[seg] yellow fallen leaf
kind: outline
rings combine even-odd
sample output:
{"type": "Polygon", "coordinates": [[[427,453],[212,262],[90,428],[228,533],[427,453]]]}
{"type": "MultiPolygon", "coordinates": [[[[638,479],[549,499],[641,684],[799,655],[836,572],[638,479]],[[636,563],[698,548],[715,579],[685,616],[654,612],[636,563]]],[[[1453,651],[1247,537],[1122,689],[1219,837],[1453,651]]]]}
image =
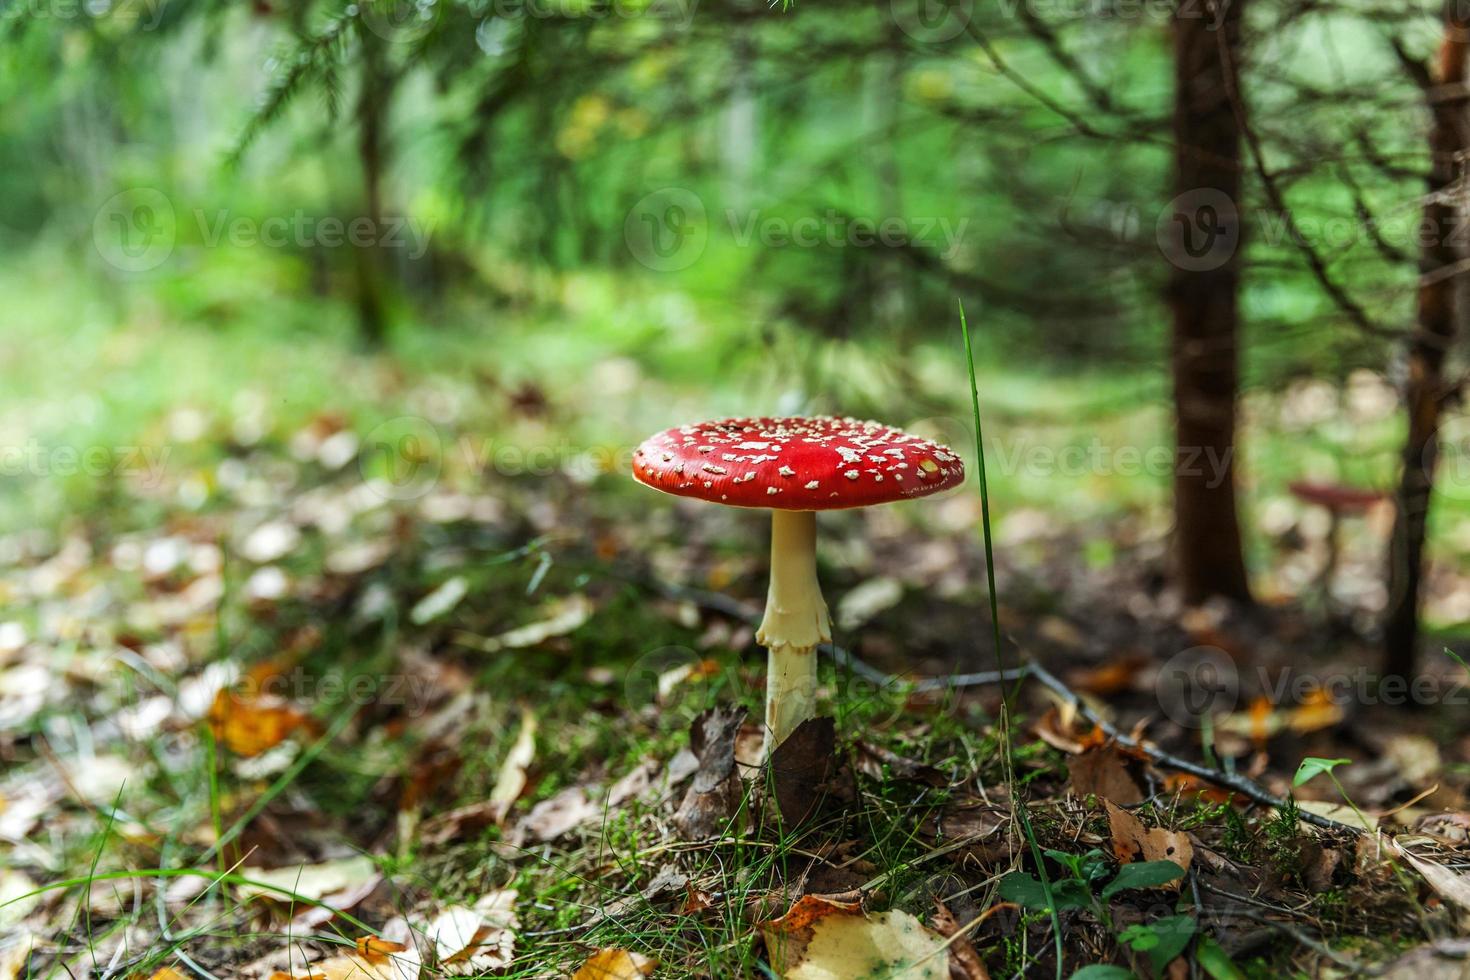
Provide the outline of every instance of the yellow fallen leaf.
{"type": "Polygon", "coordinates": [[[638,980],[653,973],[658,962],[638,953],[615,948],[606,948],[599,951],[586,961],[573,976],[572,980],[638,980]]]}
{"type": "Polygon", "coordinates": [[[592,616],[593,603],[585,595],[575,594],[552,605],[550,617],[483,640],[475,645],[486,652],[495,652],[505,649],[516,649],[536,646],[553,637],[565,635],[579,628],[592,616]]]}
{"type": "Polygon", "coordinates": [[[293,895],[313,900],[320,900],[329,895],[362,885],[377,878],[378,872],[372,861],[366,856],[356,856],[312,865],[289,866],[276,869],[243,868],[240,873],[251,882],[238,887],[241,897],[263,897],[287,903],[293,895]]]}
{"type": "Polygon", "coordinates": [[[836,902],[810,895],[799,900],[782,918],[759,925],[776,972],[786,980],[848,980],[855,977],[878,976],[900,976],[908,980],[947,980],[950,972],[946,940],[908,913],[895,910],[868,916],[858,904],[836,902]]]}
{"type": "Polygon", "coordinates": [[[520,730],[502,765],[497,781],[490,795],[495,822],[501,823],[526,786],[526,770],[534,758],[537,721],[529,709],[523,709],[520,730]]]}
{"type": "Polygon", "coordinates": [[[151,975],[150,980],[186,980],[183,974],[170,965],[161,968],[151,975]]]}

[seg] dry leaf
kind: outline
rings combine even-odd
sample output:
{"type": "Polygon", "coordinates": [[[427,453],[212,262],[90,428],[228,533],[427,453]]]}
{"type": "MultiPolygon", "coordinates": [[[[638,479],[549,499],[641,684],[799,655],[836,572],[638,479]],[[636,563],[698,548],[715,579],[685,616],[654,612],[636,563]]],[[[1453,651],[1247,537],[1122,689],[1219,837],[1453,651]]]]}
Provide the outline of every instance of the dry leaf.
{"type": "Polygon", "coordinates": [[[573,976],[572,980],[638,980],[653,973],[658,962],[638,953],[614,948],[601,949],[585,962],[573,976]]]}
{"type": "Polygon", "coordinates": [[[27,965],[31,955],[37,944],[37,938],[29,933],[22,933],[14,944],[0,950],[0,980],[15,980],[25,974],[27,965]]]}
{"type": "Polygon", "coordinates": [[[1187,872],[1193,858],[1193,847],[1187,833],[1172,831],[1161,828],[1148,828],[1133,814],[1108,801],[1105,805],[1108,815],[1114,854],[1121,863],[1168,860],[1177,864],[1187,872]]]}
{"type": "Polygon", "coordinates": [[[312,964],[309,971],[302,980],[308,977],[312,980],[418,980],[422,965],[420,956],[416,949],[409,947],[400,952],[362,956],[356,954],[334,957],[312,964]]]}
{"type": "Polygon", "coordinates": [[[568,634],[582,626],[592,616],[593,604],[585,595],[575,594],[552,605],[549,618],[507,631],[497,636],[477,641],[474,645],[486,652],[496,652],[503,649],[516,649],[536,646],[551,638],[568,634]]]}
{"type": "Polygon", "coordinates": [[[1400,846],[1395,841],[1389,840],[1386,845],[1391,852],[1405,859],[1424,879],[1434,891],[1444,899],[1458,906],[1463,910],[1470,911],[1470,877],[1450,869],[1438,863],[1416,855],[1400,846]]]}
{"type": "Polygon", "coordinates": [[[800,899],[782,918],[759,924],[773,968],[786,980],[842,980],[870,976],[901,976],[908,980],[948,980],[948,961],[944,939],[911,915],[896,909],[869,917],[858,904],[832,901],[811,894],[800,899]]]}
{"type": "Polygon", "coordinates": [[[295,897],[321,901],[334,894],[356,891],[369,882],[376,884],[380,876],[372,861],[367,856],[355,856],[311,865],[300,865],[271,869],[244,868],[241,873],[249,882],[239,885],[238,892],[242,898],[262,897],[281,902],[290,902],[295,897]]]}
{"type": "Polygon", "coordinates": [[[1109,697],[1132,689],[1142,670],[1151,664],[1150,657],[1132,652],[1096,667],[1072,671],[1067,676],[1068,687],[1101,697],[1109,697]]]}
{"type": "Polygon", "coordinates": [[[855,796],[850,770],[845,767],[837,745],[834,719],[829,716],[805,720],[775,749],[770,758],[770,784],[782,819],[787,826],[797,826],[810,819],[828,799],[851,800],[855,796]]]}
{"type": "Polygon", "coordinates": [[[248,757],[256,756],[278,745],[298,730],[309,725],[310,719],[283,699],[269,696],[250,696],[228,690],[220,690],[209,712],[209,721],[214,737],[236,755],[248,757]]]}
{"type": "Polygon", "coordinates": [[[839,628],[844,631],[856,630],[879,614],[895,606],[901,601],[903,594],[902,584],[892,577],[882,576],[860,583],[844,595],[837,604],[834,619],[839,628]]]}
{"type": "Polygon", "coordinates": [[[34,894],[38,887],[35,881],[23,872],[10,869],[0,869],[0,929],[21,922],[39,904],[41,896],[34,894]]]}
{"type": "Polygon", "coordinates": [[[523,709],[520,730],[502,765],[498,778],[489,798],[495,823],[503,823],[510,809],[524,790],[527,782],[526,771],[534,757],[537,720],[529,709],[523,709]]]}
{"type": "Polygon", "coordinates": [[[356,944],[358,955],[367,958],[382,956],[405,951],[408,947],[405,943],[394,942],[375,936],[365,936],[358,939],[356,944]]]}
{"type": "Polygon", "coordinates": [[[424,625],[449,613],[468,594],[468,581],[462,576],[454,576],[420,599],[410,610],[410,620],[417,625],[424,625]]]}
{"type": "Polygon", "coordinates": [[[558,838],[584,823],[600,817],[603,812],[601,807],[589,799],[586,790],[579,786],[572,786],[535,805],[527,815],[517,826],[512,838],[519,843],[528,839],[540,842],[548,842],[558,838]]]}
{"type": "Polygon", "coordinates": [[[735,743],[746,714],[745,709],[733,706],[711,708],[700,714],[691,725],[690,749],[699,761],[693,782],[673,819],[674,825],[685,839],[702,839],[718,833],[738,810],[742,797],[743,787],[735,765],[735,743]]]}
{"type": "Polygon", "coordinates": [[[423,931],[434,945],[437,960],[443,972],[452,975],[479,974],[504,969],[513,963],[516,932],[520,924],[514,908],[518,894],[516,890],[506,889],[488,893],[477,900],[472,907],[453,906],[442,911],[423,931]]]}
{"type": "Polygon", "coordinates": [[[950,980],[990,980],[990,974],[967,936],[962,933],[960,924],[942,900],[935,898],[936,910],[933,924],[940,934],[951,941],[949,949],[950,980]]]}
{"type": "MultiPolygon", "coordinates": [[[[172,966],[164,966],[151,975],[149,980],[186,980],[185,976],[172,966]]],[[[3,972],[0,972],[0,976],[4,976],[3,972]]]]}
{"type": "Polygon", "coordinates": [[[1073,793],[1083,799],[1091,796],[1125,805],[1139,803],[1145,796],[1135,772],[1139,762],[1115,743],[1110,743],[1104,746],[1088,749],[1066,761],[1073,793]]]}

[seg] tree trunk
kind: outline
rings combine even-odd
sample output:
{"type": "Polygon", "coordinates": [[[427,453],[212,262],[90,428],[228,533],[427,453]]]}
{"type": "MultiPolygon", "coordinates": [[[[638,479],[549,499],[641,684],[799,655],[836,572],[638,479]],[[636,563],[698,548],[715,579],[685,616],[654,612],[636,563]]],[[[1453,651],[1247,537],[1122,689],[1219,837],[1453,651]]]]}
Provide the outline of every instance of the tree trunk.
{"type": "Polygon", "coordinates": [[[1454,388],[1444,382],[1443,363],[1457,329],[1456,278],[1452,271],[1459,257],[1452,238],[1458,210],[1448,191],[1455,182],[1456,159],[1467,147],[1465,99],[1459,88],[1466,78],[1467,28],[1464,19],[1456,17],[1456,3],[1447,4],[1444,35],[1434,76],[1421,79],[1432,115],[1429,143],[1431,155],[1428,190],[1421,228],[1420,283],[1417,295],[1417,327],[1409,343],[1406,396],[1408,425],[1388,569],[1390,603],[1384,629],[1384,675],[1405,678],[1414,675],[1418,636],[1425,539],[1432,488],[1439,452],[1437,433],[1442,407],[1454,388]]]}
{"type": "Polygon", "coordinates": [[[356,112],[358,128],[358,148],[366,212],[371,240],[353,243],[356,271],[356,298],[360,336],[367,347],[382,347],[386,338],[388,319],[385,291],[389,274],[382,244],[384,232],[383,191],[382,187],[387,155],[386,122],[393,84],[381,47],[382,41],[364,31],[361,85],[356,112]]]}
{"type": "Polygon", "coordinates": [[[1177,582],[1187,602],[1195,603],[1216,595],[1250,603],[1236,500],[1235,443],[1239,334],[1241,131],[1231,93],[1237,91],[1243,0],[1214,0],[1204,17],[1196,6],[1183,5],[1174,20],[1175,86],[1174,133],[1174,201],[1159,239],[1172,264],[1166,294],[1172,317],[1172,363],[1176,425],[1174,561],[1177,582]]]}

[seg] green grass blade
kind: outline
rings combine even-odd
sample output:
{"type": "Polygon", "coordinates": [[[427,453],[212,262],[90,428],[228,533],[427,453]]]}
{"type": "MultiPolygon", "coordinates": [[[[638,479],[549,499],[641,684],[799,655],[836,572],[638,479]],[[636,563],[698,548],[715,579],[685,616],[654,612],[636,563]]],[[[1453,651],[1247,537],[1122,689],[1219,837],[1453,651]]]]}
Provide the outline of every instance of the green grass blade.
{"type": "MultiPolygon", "coordinates": [[[[989,600],[992,617],[994,652],[997,669],[1003,670],[990,503],[983,440],[983,432],[972,343],[963,304],[958,303],[970,387],[981,504],[981,514],[989,600]]],[[[1059,980],[1063,977],[1063,935],[1059,912],[1056,907],[1043,853],[1035,836],[1029,817],[1029,812],[1016,784],[1009,732],[1011,705],[1007,690],[1002,685],[1002,715],[1001,734],[1005,765],[1014,811],[1032,854],[1051,916],[1056,956],[1056,975],[1059,980]]]]}

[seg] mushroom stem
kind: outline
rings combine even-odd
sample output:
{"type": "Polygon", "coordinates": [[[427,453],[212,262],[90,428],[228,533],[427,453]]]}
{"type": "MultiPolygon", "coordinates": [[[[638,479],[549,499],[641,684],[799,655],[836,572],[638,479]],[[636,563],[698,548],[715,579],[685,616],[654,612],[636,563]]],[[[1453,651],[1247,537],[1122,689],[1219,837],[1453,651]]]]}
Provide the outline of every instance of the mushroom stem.
{"type": "Polygon", "coordinates": [[[815,558],[816,519],[813,511],[772,511],[772,552],[769,591],[764,618],[756,634],[757,641],[769,650],[765,722],[767,755],[804,721],[813,717],[817,682],[816,646],[831,639],[829,614],[817,581],[815,558]]]}

